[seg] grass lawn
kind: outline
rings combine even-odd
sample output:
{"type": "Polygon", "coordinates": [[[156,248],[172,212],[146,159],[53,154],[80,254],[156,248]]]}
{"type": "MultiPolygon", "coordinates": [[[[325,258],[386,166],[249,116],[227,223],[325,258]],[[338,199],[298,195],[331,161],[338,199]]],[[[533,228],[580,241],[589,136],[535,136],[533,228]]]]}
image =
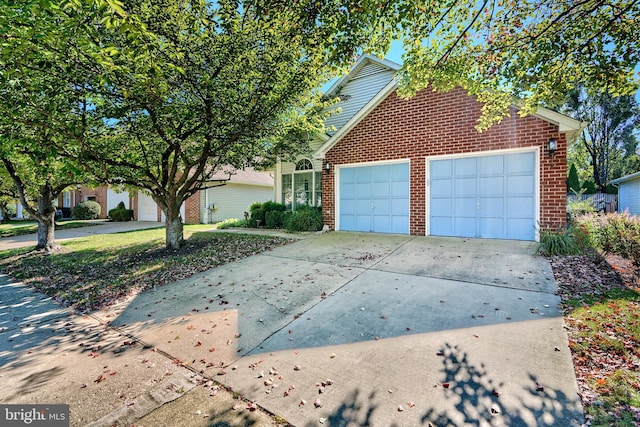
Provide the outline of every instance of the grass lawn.
{"type": "MultiPolygon", "coordinates": [[[[38,226],[37,222],[24,220],[25,221],[11,221],[8,223],[0,223],[0,238],[5,237],[9,237],[36,233],[38,226]]],[[[60,221],[56,221],[56,230],[70,229],[96,225],[96,224],[82,220],[62,220],[60,221]]]]}
{"type": "Polygon", "coordinates": [[[165,228],[160,228],[120,233],[89,236],[62,243],[62,252],[44,256],[26,248],[0,252],[0,270],[21,280],[66,306],[72,306],[81,311],[95,310],[117,301],[135,292],[186,278],[194,274],[228,262],[240,259],[290,242],[292,240],[278,237],[232,233],[214,233],[201,231],[203,226],[185,226],[185,246],[179,251],[165,250],[165,228]]]}

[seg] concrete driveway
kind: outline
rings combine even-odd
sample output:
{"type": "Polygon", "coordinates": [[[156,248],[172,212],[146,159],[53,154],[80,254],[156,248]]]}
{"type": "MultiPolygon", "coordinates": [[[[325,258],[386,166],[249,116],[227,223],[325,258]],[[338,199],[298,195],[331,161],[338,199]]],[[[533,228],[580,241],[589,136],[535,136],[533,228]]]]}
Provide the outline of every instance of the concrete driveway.
{"type": "MultiPolygon", "coordinates": [[[[295,243],[208,271],[181,282],[166,285],[83,319],[105,325],[110,333],[133,338],[141,346],[119,358],[139,376],[142,357],[168,354],[189,372],[202,372],[296,426],[408,426],[425,425],[562,426],[581,425],[583,418],[553,276],[547,259],[533,256],[533,244],[525,242],[442,238],[332,232],[303,238],[295,243]]],[[[194,407],[182,405],[186,396],[165,405],[163,414],[178,416],[180,421],[154,417],[154,412],[141,420],[144,425],[186,425],[194,407]]],[[[26,375],[24,356],[6,351],[0,374],[17,386],[26,375]]],[[[96,425],[131,422],[133,404],[127,406],[116,400],[113,413],[92,415],[96,425]]],[[[161,378],[159,360],[149,371],[161,378]]],[[[99,397],[99,383],[88,387],[99,397]]],[[[0,352],[5,346],[0,334],[0,352]]]]}

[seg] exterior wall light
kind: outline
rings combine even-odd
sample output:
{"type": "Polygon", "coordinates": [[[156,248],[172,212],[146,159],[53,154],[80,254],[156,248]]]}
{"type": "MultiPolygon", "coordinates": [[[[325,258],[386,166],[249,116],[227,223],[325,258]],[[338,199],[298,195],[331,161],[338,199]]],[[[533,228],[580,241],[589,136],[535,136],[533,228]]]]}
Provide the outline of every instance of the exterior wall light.
{"type": "Polygon", "coordinates": [[[554,162],[554,157],[556,153],[557,149],[557,140],[554,138],[550,138],[548,142],[548,150],[549,156],[551,160],[551,165],[553,168],[554,162]]]}
{"type": "Polygon", "coordinates": [[[330,171],[331,166],[329,162],[326,162],[325,165],[325,172],[327,173],[331,172],[330,171]]]}

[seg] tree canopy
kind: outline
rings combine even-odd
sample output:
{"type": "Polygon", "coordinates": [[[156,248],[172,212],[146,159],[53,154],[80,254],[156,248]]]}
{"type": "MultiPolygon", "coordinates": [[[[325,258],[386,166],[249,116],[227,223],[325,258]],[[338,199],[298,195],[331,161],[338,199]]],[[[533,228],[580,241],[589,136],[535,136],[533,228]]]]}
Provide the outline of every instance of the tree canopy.
{"type": "Polygon", "coordinates": [[[610,181],[624,174],[627,169],[624,163],[633,162],[638,144],[636,132],[640,123],[640,107],[634,97],[626,95],[615,97],[608,93],[590,91],[583,88],[578,88],[569,92],[565,106],[566,112],[587,123],[586,127],[577,142],[587,152],[583,159],[588,161],[588,165],[581,166],[590,170],[591,179],[600,192],[605,192],[610,181]]]}
{"type": "Polygon", "coordinates": [[[542,104],[556,106],[562,103],[567,92],[581,84],[591,89],[616,95],[628,95],[637,91],[639,79],[634,70],[640,61],[640,3],[636,0],[589,0],[576,2],[549,0],[391,0],[374,2],[358,1],[348,2],[352,27],[369,29],[372,33],[367,49],[379,50],[388,48],[390,39],[404,40],[404,75],[400,92],[408,96],[428,86],[441,90],[461,86],[487,103],[479,127],[483,129],[501,119],[515,98],[523,100],[523,113],[529,113],[542,104]]]}

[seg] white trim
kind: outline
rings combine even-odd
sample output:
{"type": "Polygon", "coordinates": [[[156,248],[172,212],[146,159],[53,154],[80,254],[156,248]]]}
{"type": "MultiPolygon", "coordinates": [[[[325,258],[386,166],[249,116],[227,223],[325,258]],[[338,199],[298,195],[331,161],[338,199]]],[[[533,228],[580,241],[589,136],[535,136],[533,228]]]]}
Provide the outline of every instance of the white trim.
{"type": "Polygon", "coordinates": [[[612,180],[610,183],[615,186],[628,181],[631,181],[640,177],[640,172],[637,172],[632,174],[628,175],[612,180]]]}
{"type": "MultiPolygon", "coordinates": [[[[353,163],[334,165],[334,212],[335,224],[334,226],[336,231],[340,231],[340,179],[341,169],[346,168],[377,166],[392,164],[407,164],[409,168],[409,187],[411,187],[411,162],[409,158],[398,159],[378,161],[353,163]]],[[[410,207],[412,198],[411,191],[409,191],[409,198],[408,235],[411,235],[411,217],[412,215],[410,207]]]]}
{"type": "Polygon", "coordinates": [[[539,227],[536,226],[540,223],[541,196],[540,181],[541,170],[540,167],[540,146],[527,147],[497,150],[491,150],[476,152],[452,154],[429,156],[425,157],[425,236],[430,236],[430,194],[431,190],[430,175],[430,162],[440,160],[467,158],[483,157],[523,153],[534,153],[534,159],[534,225],[535,229],[534,234],[535,242],[539,241],[539,227]]]}

